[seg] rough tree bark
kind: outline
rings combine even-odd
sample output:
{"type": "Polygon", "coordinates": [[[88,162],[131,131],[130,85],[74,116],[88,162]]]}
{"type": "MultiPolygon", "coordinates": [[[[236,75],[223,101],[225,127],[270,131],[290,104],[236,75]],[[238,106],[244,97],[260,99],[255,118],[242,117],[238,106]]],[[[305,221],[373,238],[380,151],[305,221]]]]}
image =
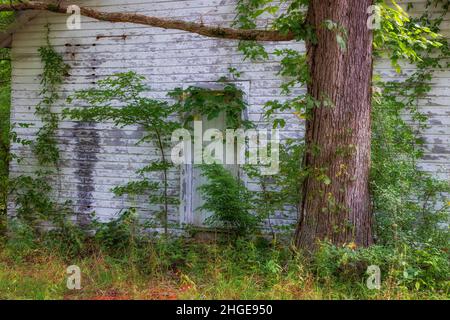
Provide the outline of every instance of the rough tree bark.
{"type": "Polygon", "coordinates": [[[324,103],[313,110],[311,118],[307,121],[306,130],[307,150],[303,165],[311,171],[303,186],[303,199],[300,205],[301,215],[296,234],[296,246],[311,252],[316,248],[317,240],[327,240],[337,245],[354,243],[358,246],[367,246],[372,243],[371,228],[371,212],[369,192],[369,176],[371,133],[370,117],[371,105],[372,53],[372,33],[367,26],[367,11],[373,0],[311,0],[308,15],[309,23],[315,27],[317,35],[317,42],[307,44],[311,81],[307,91],[317,100],[331,102],[331,107],[324,103]],[[340,31],[324,28],[325,20],[331,20],[348,31],[347,50],[341,48],[337,42],[336,36],[340,31]]]}

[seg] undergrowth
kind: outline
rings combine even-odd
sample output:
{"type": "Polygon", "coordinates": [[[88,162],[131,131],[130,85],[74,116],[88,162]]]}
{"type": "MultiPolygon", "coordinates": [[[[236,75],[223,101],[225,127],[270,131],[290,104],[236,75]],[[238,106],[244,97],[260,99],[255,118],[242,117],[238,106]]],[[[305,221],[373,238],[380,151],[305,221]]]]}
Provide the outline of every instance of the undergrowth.
{"type": "Polygon", "coordinates": [[[111,243],[97,238],[86,244],[84,253],[70,259],[64,253],[39,245],[27,251],[19,250],[10,243],[0,249],[0,299],[7,299],[448,299],[448,286],[443,275],[448,274],[448,265],[434,256],[416,252],[406,257],[399,257],[393,250],[376,246],[366,250],[361,249],[337,248],[324,244],[313,262],[305,259],[300,255],[284,247],[272,245],[263,240],[255,241],[238,241],[232,244],[210,243],[197,243],[181,239],[162,240],[148,239],[130,243],[129,239],[122,243],[129,249],[119,254],[106,250],[111,243]],[[382,267],[381,290],[371,290],[366,287],[366,264],[377,263],[382,267]],[[81,290],[67,290],[66,285],[66,267],[75,264],[81,268],[81,290]],[[405,277],[405,272],[429,263],[431,257],[433,263],[425,274],[412,273],[405,277]],[[421,286],[414,285],[420,279],[421,286]]]}

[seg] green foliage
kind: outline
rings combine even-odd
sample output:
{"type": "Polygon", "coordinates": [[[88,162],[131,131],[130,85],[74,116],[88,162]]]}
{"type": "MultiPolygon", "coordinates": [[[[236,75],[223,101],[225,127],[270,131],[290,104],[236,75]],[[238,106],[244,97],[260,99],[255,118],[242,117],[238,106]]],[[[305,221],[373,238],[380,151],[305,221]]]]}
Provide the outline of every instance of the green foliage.
{"type": "MultiPolygon", "coordinates": [[[[296,40],[306,40],[315,41],[315,37],[313,29],[306,22],[306,10],[309,0],[281,0],[279,4],[275,5],[272,0],[238,0],[236,7],[237,14],[232,25],[244,29],[256,29],[258,26],[257,22],[258,18],[271,16],[271,26],[266,26],[282,33],[293,33],[296,40]],[[283,4],[287,4],[282,11],[281,8],[283,4]]],[[[237,48],[244,54],[244,60],[249,59],[253,61],[266,60],[270,57],[264,46],[256,41],[240,41],[237,48]]]]}
{"type": "MultiPolygon", "coordinates": [[[[393,246],[406,245],[413,248],[424,245],[431,246],[439,250],[448,246],[449,236],[447,224],[450,211],[448,196],[450,189],[449,182],[441,181],[426,173],[417,169],[417,165],[424,155],[424,142],[420,135],[427,126],[428,117],[419,110],[419,101],[431,91],[431,82],[434,70],[446,66],[445,61],[450,56],[447,43],[445,39],[432,35],[439,41],[439,45],[413,47],[414,55],[407,58],[417,64],[418,70],[402,82],[386,82],[376,79],[373,103],[373,140],[372,147],[373,161],[371,179],[372,191],[374,198],[374,209],[376,213],[376,232],[380,243],[393,246]],[[409,122],[403,116],[408,114],[409,122]]],[[[431,19],[429,13],[425,12],[421,17],[410,19],[406,22],[415,24],[415,28],[422,28],[437,35],[440,31],[442,18],[431,19]]],[[[416,35],[423,35],[423,31],[416,31],[416,35]]],[[[406,29],[410,29],[410,25],[402,25],[406,29]]]]}
{"type": "MultiPolygon", "coordinates": [[[[374,47],[376,54],[390,57],[393,65],[399,72],[400,68],[399,61],[404,59],[416,62],[422,61],[418,52],[443,45],[439,35],[432,28],[409,16],[407,12],[399,6],[395,0],[376,0],[381,20],[379,29],[375,30],[374,47]]],[[[239,0],[236,6],[237,15],[233,24],[243,29],[253,29],[257,27],[257,19],[268,12],[275,17],[271,23],[271,28],[283,33],[294,33],[296,40],[311,41],[313,44],[316,40],[315,31],[307,22],[306,16],[309,0],[282,0],[281,4],[286,4],[286,6],[273,5],[272,1],[262,0],[239,0]]],[[[260,59],[268,59],[268,54],[262,45],[254,41],[241,43],[239,47],[245,58],[260,59]]],[[[334,21],[324,20],[322,26],[336,33],[336,40],[342,50],[346,50],[347,30],[334,21]]],[[[429,0],[427,7],[441,5],[445,13],[448,9],[448,2],[439,0],[435,1],[429,0]]],[[[434,20],[441,21],[444,15],[434,20]]],[[[408,3],[410,8],[412,3],[408,3]]]]}
{"type": "Polygon", "coordinates": [[[314,258],[313,263],[316,269],[315,271],[318,276],[324,279],[328,279],[332,278],[339,281],[361,283],[355,282],[364,279],[367,268],[371,265],[376,265],[382,270],[386,272],[391,269],[392,264],[396,262],[397,259],[390,248],[379,246],[373,246],[369,249],[349,247],[337,247],[328,243],[322,243],[314,258]]]}
{"type": "MultiPolygon", "coordinates": [[[[253,29],[257,27],[255,20],[264,13],[275,13],[279,7],[271,5],[272,0],[239,0],[236,5],[237,14],[233,23],[233,25],[243,29],[253,29]]],[[[245,40],[247,41],[241,40],[238,45],[238,49],[244,54],[244,60],[247,59],[254,61],[268,59],[268,54],[263,45],[255,41],[245,40]]]]}
{"type": "Polygon", "coordinates": [[[144,97],[143,94],[148,90],[144,84],[144,77],[140,76],[133,72],[128,72],[114,75],[98,82],[97,87],[79,91],[67,99],[69,103],[76,101],[83,103],[89,107],[77,108],[66,108],[63,112],[64,116],[79,121],[94,121],[98,122],[110,120],[117,126],[122,128],[131,125],[140,125],[144,130],[144,136],[139,140],[138,144],[146,142],[153,143],[159,152],[159,159],[151,161],[148,165],[135,172],[139,175],[140,180],[130,182],[124,186],[120,186],[113,189],[116,195],[147,195],[150,203],[158,204],[163,203],[163,209],[154,214],[162,223],[166,234],[168,233],[168,212],[170,204],[176,204],[178,200],[168,194],[168,174],[173,165],[168,157],[167,149],[170,145],[170,138],[173,131],[180,127],[179,123],[171,119],[177,110],[177,105],[172,106],[167,103],[144,97]],[[157,182],[153,180],[156,173],[162,173],[162,179],[157,182]]]}
{"type": "MultiPolygon", "coordinates": [[[[273,120],[273,127],[275,128],[279,127],[284,128],[286,123],[285,119],[273,117],[283,112],[292,112],[300,120],[307,120],[311,119],[312,112],[314,108],[329,108],[333,107],[333,102],[327,97],[322,97],[322,100],[315,99],[312,95],[308,94],[303,94],[291,99],[281,102],[278,100],[272,100],[267,102],[264,107],[264,115],[265,119],[269,120],[273,120]]],[[[293,83],[287,83],[283,90],[291,90],[287,87],[293,86],[293,83]]]]}
{"type": "Polygon", "coordinates": [[[52,181],[47,178],[53,172],[37,171],[34,177],[22,175],[10,180],[9,184],[10,192],[16,207],[15,214],[8,222],[8,227],[12,236],[8,238],[8,246],[17,250],[19,258],[25,257],[36,248],[43,246],[48,250],[56,252],[69,258],[80,255],[85,245],[86,230],[72,222],[73,216],[71,202],[67,201],[63,203],[56,202],[52,186],[52,181]]]}
{"type": "Polygon", "coordinates": [[[16,261],[21,260],[25,257],[31,254],[39,247],[36,241],[36,237],[35,230],[31,226],[26,223],[22,222],[18,219],[13,219],[8,222],[8,230],[10,233],[6,244],[8,249],[15,253],[14,258],[16,261]]]}
{"type": "Polygon", "coordinates": [[[275,50],[275,56],[281,56],[282,58],[280,62],[281,68],[278,74],[291,80],[286,82],[281,85],[282,90],[282,94],[289,94],[292,87],[298,86],[298,84],[306,85],[310,83],[309,67],[307,63],[307,59],[306,54],[290,49],[286,49],[282,50],[275,50]]]}
{"type": "Polygon", "coordinates": [[[166,273],[174,262],[182,257],[179,239],[172,238],[168,236],[161,238],[153,237],[153,233],[147,232],[148,223],[141,223],[135,209],[128,209],[120,212],[116,219],[112,219],[108,222],[95,221],[92,226],[96,231],[94,236],[90,238],[88,244],[91,250],[112,259],[116,263],[128,267],[129,273],[148,274],[158,277],[158,273],[166,273]]]}
{"type": "Polygon", "coordinates": [[[278,11],[279,7],[272,4],[272,0],[238,0],[236,6],[237,15],[233,24],[243,29],[253,29],[257,27],[255,20],[260,16],[265,13],[269,13],[273,14],[278,11]]]}
{"type": "MultiPolygon", "coordinates": [[[[436,25],[442,22],[442,16],[433,20],[427,12],[419,19],[413,19],[394,1],[378,0],[377,4],[380,10],[381,18],[380,29],[375,31],[374,44],[375,54],[379,56],[389,56],[394,67],[400,72],[399,61],[403,59],[419,64],[424,62],[420,52],[443,47],[445,42],[439,34],[436,25]]],[[[315,43],[315,32],[306,22],[306,14],[309,0],[283,0],[282,3],[287,3],[287,8],[280,10],[281,7],[271,5],[270,1],[258,0],[239,1],[236,8],[238,14],[234,23],[242,28],[256,28],[256,19],[267,11],[278,16],[272,23],[272,28],[284,33],[293,32],[298,40],[305,40],[315,43]]],[[[288,79],[281,87],[283,94],[289,94],[292,88],[301,85],[307,85],[309,81],[309,71],[304,54],[291,50],[276,50],[275,55],[283,57],[281,61],[282,68],[280,74],[288,79]]],[[[270,101],[267,105],[267,117],[277,112],[290,109],[303,115],[307,118],[309,111],[313,108],[332,105],[327,97],[323,97],[318,101],[306,94],[294,98],[282,103],[275,101],[270,101]]],[[[328,20],[322,22],[325,28],[336,32],[337,41],[342,50],[346,49],[347,30],[334,21],[328,20]]],[[[244,46],[239,49],[246,57],[251,56],[251,50],[244,46]]],[[[448,7],[445,1],[430,1],[428,6],[441,4],[448,7]]],[[[276,126],[284,127],[284,120],[276,119],[276,126]]],[[[268,55],[262,56],[261,54],[257,56],[267,59],[268,55]]]]}
{"type": "Polygon", "coordinates": [[[62,227],[71,213],[70,206],[70,202],[60,204],[53,200],[52,183],[48,178],[51,172],[43,171],[37,171],[34,177],[22,175],[10,181],[10,191],[13,197],[13,200],[16,206],[16,217],[22,222],[34,228],[35,232],[39,232],[39,228],[42,224],[47,222],[51,224],[55,227],[62,227]]]}
{"type": "Polygon", "coordinates": [[[266,50],[264,46],[256,41],[244,40],[240,40],[238,46],[238,50],[242,52],[244,56],[244,60],[249,59],[252,61],[264,60],[269,58],[269,55],[266,50]]]}
{"type": "Polygon", "coordinates": [[[205,202],[199,209],[205,212],[211,212],[212,215],[206,219],[206,223],[212,227],[225,228],[237,237],[250,237],[259,225],[260,219],[251,213],[251,209],[253,209],[252,200],[252,194],[239,179],[234,176],[220,164],[213,164],[209,165],[201,165],[202,175],[209,180],[199,188],[205,202]]]}
{"type": "Polygon", "coordinates": [[[242,91],[224,79],[219,80],[224,84],[223,90],[213,90],[195,87],[190,87],[184,90],[178,88],[170,92],[169,96],[176,99],[176,103],[171,106],[167,103],[143,97],[141,96],[147,89],[143,83],[144,78],[132,72],[115,75],[98,82],[98,87],[79,91],[67,99],[69,103],[77,102],[90,106],[81,108],[65,109],[63,113],[65,117],[80,121],[102,121],[113,120],[116,126],[141,125],[145,130],[145,135],[138,143],[149,142],[154,143],[160,152],[160,159],[154,161],[135,172],[140,175],[140,180],[134,181],[122,186],[117,186],[112,191],[119,196],[126,194],[131,195],[148,194],[149,203],[157,204],[164,203],[164,210],[155,214],[162,220],[166,233],[168,226],[168,205],[177,204],[178,199],[168,195],[168,172],[173,166],[168,160],[166,150],[169,145],[169,138],[174,130],[181,127],[180,122],[167,120],[177,114],[181,113],[185,127],[198,116],[205,116],[209,120],[216,118],[220,113],[225,113],[228,128],[250,127],[251,123],[241,119],[241,115],[247,106],[242,91]],[[162,172],[163,176],[162,182],[156,181],[147,174],[162,172]]]}
{"type": "Polygon", "coordinates": [[[284,145],[280,146],[280,173],[274,177],[277,186],[281,188],[282,202],[288,205],[299,205],[301,198],[301,192],[303,180],[306,176],[306,173],[302,165],[304,154],[304,150],[305,146],[303,142],[298,140],[288,139],[284,145]]]}
{"type": "Polygon", "coordinates": [[[78,91],[67,99],[68,103],[78,102],[79,103],[84,103],[89,107],[77,108],[65,108],[63,115],[79,121],[94,121],[98,122],[112,120],[117,126],[122,127],[130,125],[141,125],[148,129],[147,135],[141,140],[150,140],[158,134],[155,132],[167,133],[179,127],[177,123],[166,120],[174,113],[175,109],[167,103],[148,98],[141,95],[148,90],[143,83],[144,77],[140,76],[133,72],[119,73],[105,79],[98,81],[96,88],[78,91]]]}
{"type": "Polygon", "coordinates": [[[343,247],[339,248],[330,244],[323,243],[314,258],[313,266],[318,277],[324,280],[331,281],[334,283],[345,283],[350,286],[357,286],[362,287],[366,285],[364,281],[368,276],[366,273],[369,266],[374,265],[379,267],[381,272],[381,283],[387,286],[387,282],[393,282],[393,285],[411,290],[426,290],[446,292],[450,289],[447,276],[450,270],[448,259],[448,254],[433,247],[427,246],[420,248],[410,248],[406,247],[399,249],[383,246],[373,246],[369,248],[357,248],[343,247]]]}
{"type": "Polygon", "coordinates": [[[259,184],[260,190],[255,192],[253,197],[254,209],[258,216],[262,219],[266,219],[269,229],[273,239],[282,231],[287,231],[289,238],[291,235],[293,226],[279,226],[273,225],[271,220],[274,215],[280,212],[287,211],[291,211],[298,206],[301,200],[302,191],[301,193],[302,184],[306,174],[301,165],[303,157],[304,145],[301,141],[287,140],[285,144],[280,145],[279,158],[279,171],[277,175],[272,176],[262,175],[260,167],[252,165],[244,165],[245,172],[249,178],[259,184]]]}
{"type": "MultiPolygon", "coordinates": [[[[0,31],[6,30],[9,26],[13,23],[16,16],[14,12],[0,12],[0,31]]],[[[0,0],[0,4],[8,3],[9,5],[9,0],[0,0]]]]}
{"type": "MultiPolygon", "coordinates": [[[[0,298],[33,299],[93,299],[153,299],[164,298],[195,299],[385,299],[389,300],[408,299],[448,299],[448,289],[444,279],[448,272],[443,265],[444,261],[432,252],[411,253],[407,261],[400,255],[396,255],[389,249],[375,247],[366,250],[323,246],[316,259],[310,262],[283,246],[271,246],[267,242],[242,239],[226,244],[207,243],[203,244],[177,239],[151,241],[137,237],[134,245],[120,255],[112,249],[112,255],[106,250],[99,248],[100,240],[85,243],[85,249],[90,244],[89,253],[68,259],[63,252],[51,252],[41,244],[28,243],[21,241],[0,249],[0,298]],[[84,290],[68,291],[65,286],[67,279],[64,271],[74,260],[83,271],[82,286],[84,290]],[[382,278],[380,290],[371,290],[366,287],[367,274],[365,266],[374,261],[381,266],[382,278]],[[427,270],[427,275],[414,273],[412,266],[427,270]]],[[[25,240],[27,230],[21,230],[25,240]]]]}
{"type": "Polygon", "coordinates": [[[373,121],[372,164],[371,182],[374,201],[374,210],[376,214],[376,232],[379,242],[388,245],[396,245],[400,243],[406,243],[414,246],[418,244],[429,243],[439,247],[446,246],[448,242],[448,230],[442,227],[442,223],[446,223],[450,212],[445,193],[450,191],[449,183],[435,179],[431,175],[417,169],[418,162],[423,156],[423,141],[420,137],[420,133],[426,126],[427,118],[417,108],[417,98],[428,92],[430,76],[419,71],[404,83],[378,83],[383,91],[376,94],[373,101],[373,121]],[[415,125],[406,122],[403,116],[407,112],[415,125]]]}
{"type": "Polygon", "coordinates": [[[185,89],[177,88],[169,92],[169,96],[177,100],[179,102],[174,106],[182,116],[185,126],[189,125],[197,116],[204,116],[209,120],[215,119],[223,112],[226,118],[226,127],[232,129],[243,128],[250,128],[254,125],[249,121],[243,120],[241,115],[247,107],[243,91],[237,88],[235,84],[231,83],[226,79],[219,79],[219,83],[224,85],[223,89],[217,90],[192,86],[185,89]]]}
{"type": "Polygon", "coordinates": [[[383,0],[379,0],[377,4],[380,8],[381,20],[380,30],[375,30],[374,39],[374,50],[376,55],[389,57],[396,70],[400,72],[401,68],[399,64],[399,60],[405,60],[417,63],[423,61],[419,53],[433,48],[438,48],[442,46],[444,41],[441,36],[421,19],[412,19],[407,12],[400,7],[396,2],[392,0],[389,2],[383,0]]]}
{"type": "MultiPolygon", "coordinates": [[[[360,277],[368,263],[379,264],[396,271],[394,278],[410,287],[431,288],[446,286],[442,275],[448,273],[448,255],[442,251],[448,247],[449,236],[448,229],[449,206],[448,195],[450,186],[448,182],[439,180],[417,169],[418,162],[423,156],[423,142],[419,136],[426,127],[427,117],[418,109],[418,100],[431,91],[432,68],[448,67],[449,47],[445,39],[439,35],[444,16],[448,9],[448,1],[429,1],[427,6],[440,5],[443,11],[442,15],[433,15],[427,11],[420,17],[412,18],[394,2],[379,1],[381,16],[381,28],[375,32],[374,44],[375,56],[388,56],[397,71],[401,72],[400,61],[404,60],[416,64],[419,70],[403,82],[383,82],[377,79],[374,84],[372,158],[371,184],[375,217],[375,235],[378,246],[367,251],[359,250],[356,254],[351,250],[329,247],[327,253],[335,252],[325,259],[332,264],[334,275],[360,277]],[[384,256],[394,258],[396,254],[404,256],[403,265],[396,261],[378,261],[384,256]],[[339,255],[352,260],[348,271],[343,270],[339,255]],[[402,275],[406,265],[411,265],[413,276],[410,280],[402,275]],[[411,121],[404,120],[407,114],[411,121]],[[352,253],[350,259],[347,251],[352,253]]],[[[275,53],[282,57],[280,74],[288,79],[281,87],[283,95],[291,93],[291,89],[310,82],[305,55],[291,50],[283,50],[275,53]]],[[[320,102],[306,93],[284,102],[271,101],[266,104],[265,116],[268,120],[280,112],[292,112],[301,120],[309,120],[310,111],[314,108],[332,105],[325,96],[320,102]]],[[[281,15],[274,23],[275,28],[287,32],[295,29],[292,25],[303,28],[306,1],[292,1],[290,10],[281,15]]],[[[324,21],[326,27],[342,37],[338,42],[344,50],[346,33],[336,22],[324,21]]],[[[267,199],[266,211],[271,212],[278,201],[271,192],[266,191],[261,199],[267,199]]],[[[301,33],[309,28],[297,31],[301,38],[314,42],[314,36],[306,36],[301,33]]],[[[284,127],[285,119],[275,119],[274,126],[284,127]]],[[[319,267],[324,265],[319,253],[316,263],[319,267]]],[[[260,180],[263,190],[267,188],[267,181],[260,180]]],[[[297,179],[290,185],[299,186],[297,179]]]]}
{"type": "Polygon", "coordinates": [[[102,251],[110,255],[119,257],[131,252],[141,238],[138,232],[140,232],[140,225],[135,210],[131,209],[120,213],[118,218],[105,223],[96,222],[94,225],[96,232],[94,237],[95,243],[97,243],[102,251]]]}
{"type": "Polygon", "coordinates": [[[76,257],[79,257],[87,252],[88,243],[87,230],[83,227],[78,226],[77,221],[71,221],[69,216],[72,212],[70,207],[65,216],[64,212],[59,212],[58,218],[60,223],[50,230],[48,230],[33,240],[41,244],[51,252],[57,253],[62,257],[68,261],[76,257]]]}
{"type": "Polygon", "coordinates": [[[285,11],[278,14],[278,16],[273,23],[273,28],[281,32],[286,34],[290,32],[294,34],[296,40],[304,40],[314,42],[316,41],[315,30],[307,23],[306,18],[307,8],[310,0],[281,0],[281,4],[287,3],[287,7],[285,11]]]}

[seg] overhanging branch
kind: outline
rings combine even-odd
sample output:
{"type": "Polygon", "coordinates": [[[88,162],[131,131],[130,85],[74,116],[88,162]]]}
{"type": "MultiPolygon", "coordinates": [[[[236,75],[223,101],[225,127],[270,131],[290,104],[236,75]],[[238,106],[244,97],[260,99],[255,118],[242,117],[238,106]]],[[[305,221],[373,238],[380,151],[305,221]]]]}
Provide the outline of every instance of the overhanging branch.
{"type": "MultiPolygon", "coordinates": [[[[289,41],[294,39],[293,33],[283,34],[277,31],[257,30],[248,30],[214,26],[208,26],[200,23],[188,22],[180,20],[161,18],[132,13],[104,12],[84,7],[80,7],[80,11],[81,15],[102,21],[114,22],[131,23],[138,24],[167,29],[176,29],[198,34],[208,37],[239,40],[268,41],[289,41]]],[[[58,6],[54,4],[43,2],[29,2],[14,5],[4,4],[0,5],[0,12],[11,11],[20,11],[35,10],[48,11],[58,13],[67,14],[68,5],[62,5],[58,6]]]]}

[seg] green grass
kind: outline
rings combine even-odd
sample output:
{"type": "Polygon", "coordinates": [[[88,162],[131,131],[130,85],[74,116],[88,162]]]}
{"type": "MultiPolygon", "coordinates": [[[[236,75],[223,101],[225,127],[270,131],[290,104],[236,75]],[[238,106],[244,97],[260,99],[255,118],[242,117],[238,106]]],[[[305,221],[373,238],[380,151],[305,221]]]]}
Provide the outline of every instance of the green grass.
{"type": "Polygon", "coordinates": [[[294,256],[287,250],[271,248],[258,248],[252,244],[234,246],[213,244],[200,244],[177,241],[171,243],[158,243],[147,246],[144,252],[133,252],[121,257],[113,257],[98,250],[89,250],[89,254],[80,257],[70,258],[49,253],[46,249],[32,249],[21,255],[7,246],[0,249],[0,299],[204,299],[448,299],[448,294],[441,290],[417,290],[398,285],[394,279],[387,278],[383,279],[381,290],[368,290],[365,285],[365,276],[347,281],[343,281],[321,276],[302,259],[294,256]],[[82,270],[81,290],[70,290],[66,288],[66,268],[73,264],[78,265],[82,270]]]}

